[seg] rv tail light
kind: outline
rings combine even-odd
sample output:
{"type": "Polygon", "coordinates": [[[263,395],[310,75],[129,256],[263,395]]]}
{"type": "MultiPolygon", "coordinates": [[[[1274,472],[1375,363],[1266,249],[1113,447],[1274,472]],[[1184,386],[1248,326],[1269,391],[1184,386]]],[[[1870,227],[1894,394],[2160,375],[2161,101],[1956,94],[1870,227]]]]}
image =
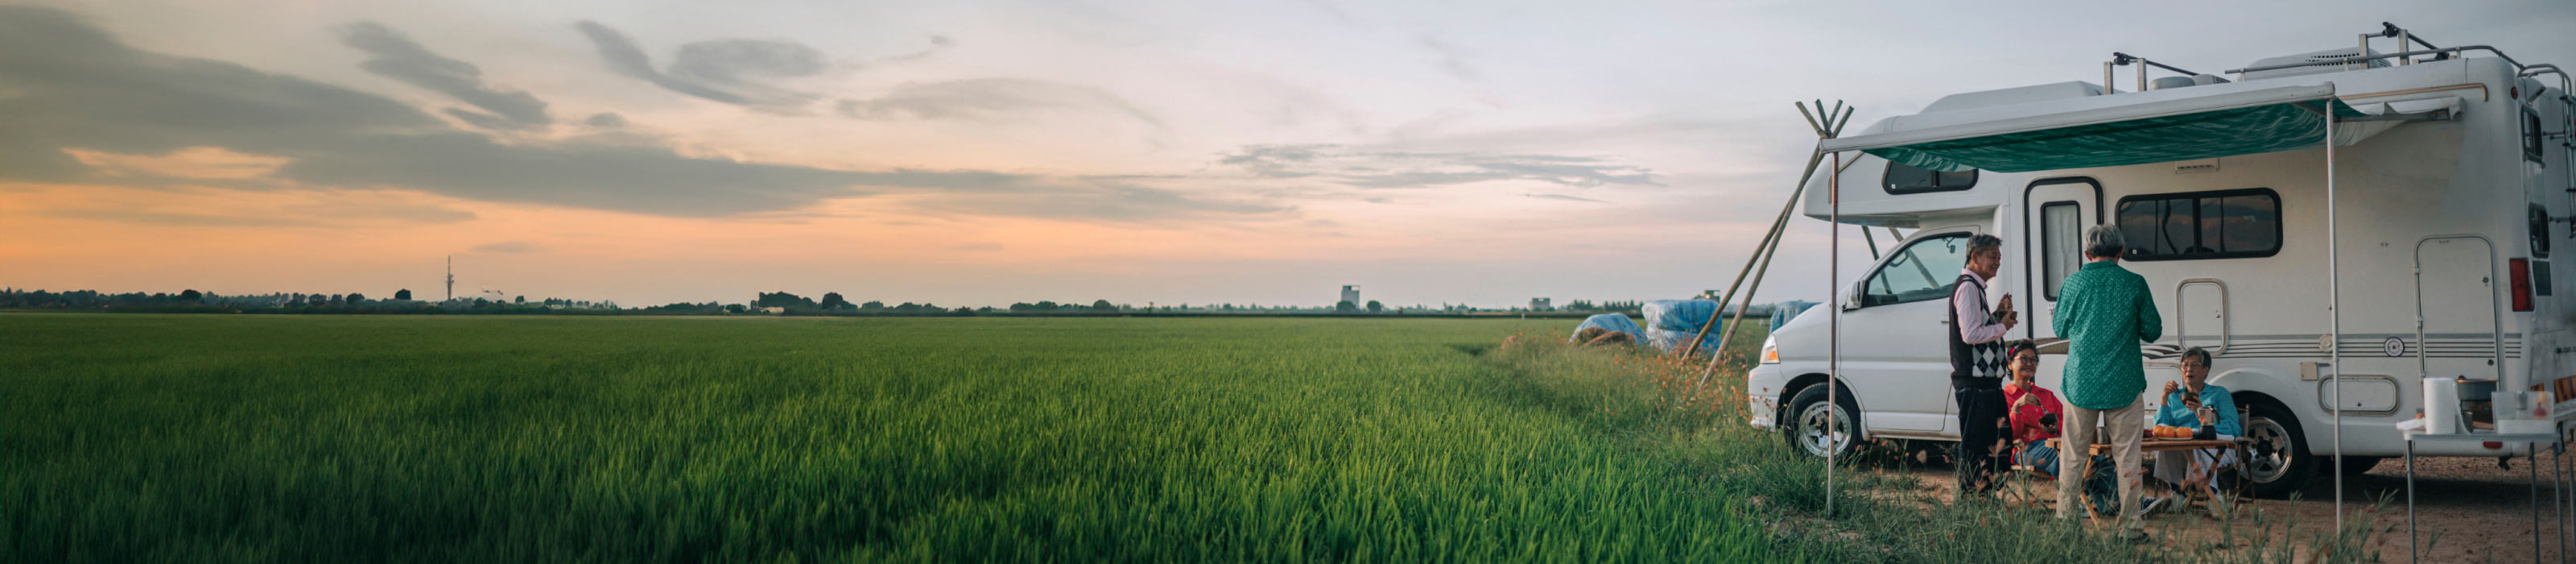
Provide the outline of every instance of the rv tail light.
{"type": "Polygon", "coordinates": [[[2524,312],[2533,311],[2533,297],[2531,279],[2528,259],[2519,258],[2509,260],[2509,272],[2513,311],[2524,312]]]}
{"type": "Polygon", "coordinates": [[[2489,449],[2502,449],[2503,443],[2499,441],[2486,441],[2481,443],[2483,447],[2489,449]]]}

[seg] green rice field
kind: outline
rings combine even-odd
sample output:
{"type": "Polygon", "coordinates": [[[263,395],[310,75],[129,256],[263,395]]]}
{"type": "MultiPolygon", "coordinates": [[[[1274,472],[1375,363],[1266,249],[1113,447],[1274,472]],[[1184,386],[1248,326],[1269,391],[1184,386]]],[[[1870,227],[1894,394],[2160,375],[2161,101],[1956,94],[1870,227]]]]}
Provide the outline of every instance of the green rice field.
{"type": "MultiPolygon", "coordinates": [[[[2224,552],[2149,550],[1998,502],[1951,503],[1903,476],[1903,464],[1861,456],[1828,499],[1819,462],[1790,454],[1776,434],[1746,428],[1739,364],[1696,386],[1702,360],[1668,360],[1641,349],[1566,346],[1571,320],[1299,318],[637,318],[24,314],[0,317],[0,562],[258,561],[340,562],[977,561],[2288,561],[2349,545],[2362,533],[2224,552]]],[[[1730,346],[1730,359],[1746,356],[1763,338],[1758,324],[1730,346]]]]}
{"type": "Polygon", "coordinates": [[[899,560],[1442,560],[1759,559],[1769,542],[1730,511],[1730,499],[1676,480],[1671,461],[1610,433],[1584,402],[1557,396],[1480,355],[1515,333],[1561,331],[1570,321],[1343,319],[801,319],[100,315],[0,314],[0,357],[6,357],[5,480],[0,482],[0,559],[13,561],[254,560],[420,561],[899,560]]]}

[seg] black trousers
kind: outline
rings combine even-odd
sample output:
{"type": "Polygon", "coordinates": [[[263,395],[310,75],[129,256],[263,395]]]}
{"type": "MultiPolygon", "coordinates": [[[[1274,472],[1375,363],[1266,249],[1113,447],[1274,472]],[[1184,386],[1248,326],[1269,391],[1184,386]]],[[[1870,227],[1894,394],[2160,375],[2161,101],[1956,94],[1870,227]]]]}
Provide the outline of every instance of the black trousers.
{"type": "Polygon", "coordinates": [[[1975,488],[1990,488],[1997,485],[1995,479],[2010,469],[2011,460],[2009,445],[1997,451],[1997,441],[2009,439],[2009,429],[2003,426],[2009,412],[2004,392],[1998,388],[1954,388],[1961,435],[1954,458],[1958,487],[1965,491],[1975,488]]]}

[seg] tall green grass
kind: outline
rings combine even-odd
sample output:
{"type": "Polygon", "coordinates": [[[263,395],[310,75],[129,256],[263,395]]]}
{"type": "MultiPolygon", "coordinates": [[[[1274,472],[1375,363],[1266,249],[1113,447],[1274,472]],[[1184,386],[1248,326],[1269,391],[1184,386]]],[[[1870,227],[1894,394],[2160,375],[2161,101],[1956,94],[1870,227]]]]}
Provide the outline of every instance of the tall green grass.
{"type": "MultiPolygon", "coordinates": [[[[0,561],[349,561],[996,560],[1798,560],[1762,522],[1743,518],[1746,493],[1677,470],[1715,463],[1653,440],[1663,428],[1705,427],[1716,419],[1661,415],[1650,383],[1529,370],[1485,354],[1511,333],[1557,328],[1562,321],[1184,319],[632,319],[69,315],[0,315],[5,408],[0,410],[0,561]]],[[[1569,366],[1614,366],[1633,355],[1581,353],[1569,366]]]]}
{"type": "Polygon", "coordinates": [[[926,560],[1409,561],[2266,561],[2367,559],[2368,523],[2327,534],[2273,536],[2275,521],[2247,512],[2250,549],[2124,544],[2109,534],[1994,501],[1948,502],[1888,468],[1892,457],[1864,458],[1840,474],[1830,514],[1820,462],[1790,453],[1776,434],[1746,428],[1742,368],[1762,335],[1738,335],[1716,377],[1702,384],[1703,359],[1672,360],[1635,348],[1564,345],[1561,321],[1312,319],[722,319],[0,315],[0,561],[922,561],[926,560]]]}

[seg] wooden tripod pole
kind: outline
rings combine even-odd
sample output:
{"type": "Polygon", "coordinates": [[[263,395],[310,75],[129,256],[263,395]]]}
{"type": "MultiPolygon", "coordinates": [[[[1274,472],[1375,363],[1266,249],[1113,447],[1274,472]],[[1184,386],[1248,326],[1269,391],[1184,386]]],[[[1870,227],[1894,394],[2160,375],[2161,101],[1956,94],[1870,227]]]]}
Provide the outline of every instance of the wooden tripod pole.
{"type": "MultiPolygon", "coordinates": [[[[1687,347],[1676,347],[1667,353],[1676,356],[1684,356],[1697,350],[1699,344],[1704,342],[1710,331],[1725,315],[1728,305],[1737,301],[1737,291],[1755,271],[1757,263],[1767,263],[1767,255],[1775,249],[1787,222],[1815,170],[1822,164],[1824,155],[1821,151],[1811,152],[1811,158],[1795,187],[1768,230],[1725,293],[1717,297],[1719,301],[1718,308],[1699,330],[1687,347]]],[[[1795,103],[1802,115],[1821,138],[1829,138],[1823,132],[1838,119],[1847,120],[1850,112],[1838,102],[1834,108],[1820,119],[1804,102],[1795,103]]],[[[1716,352],[1722,354],[1725,343],[1725,333],[1721,332],[1716,352]]],[[[1746,300],[1738,308],[1749,308],[1750,303],[1746,300]]],[[[1816,110],[1825,110],[1819,101],[1816,110]]]]}
{"type": "MultiPolygon", "coordinates": [[[[1809,115],[1810,127],[1819,135],[1819,150],[1811,154],[1811,161],[1790,198],[1790,202],[1777,217],[1762,248],[1757,248],[1755,256],[1748,260],[1747,271],[1752,277],[1753,284],[1742,296],[1740,308],[1749,309],[1752,297],[1758,290],[1767,272],[1771,259],[1775,255],[1791,212],[1817,167],[1822,165],[1825,153],[1820,150],[1822,140],[1834,138],[1849,120],[1855,109],[1838,103],[1821,121],[1809,115]],[[1760,266],[1755,268],[1757,259],[1760,266]]],[[[1704,385],[1723,361],[1725,348],[1731,340],[1732,335],[1741,324],[1739,319],[1729,323],[1716,343],[1716,349],[1694,386],[1704,385]]],[[[1737,302],[1737,295],[1724,296],[1717,313],[1702,328],[1702,336],[1722,317],[1728,303],[1737,302]]],[[[1842,166],[1835,166],[1831,172],[1836,178],[1843,170],[1842,166]]],[[[1694,347],[1700,341],[1693,340],[1694,347]]],[[[1801,105],[1802,114],[1807,113],[1801,105]]]]}

